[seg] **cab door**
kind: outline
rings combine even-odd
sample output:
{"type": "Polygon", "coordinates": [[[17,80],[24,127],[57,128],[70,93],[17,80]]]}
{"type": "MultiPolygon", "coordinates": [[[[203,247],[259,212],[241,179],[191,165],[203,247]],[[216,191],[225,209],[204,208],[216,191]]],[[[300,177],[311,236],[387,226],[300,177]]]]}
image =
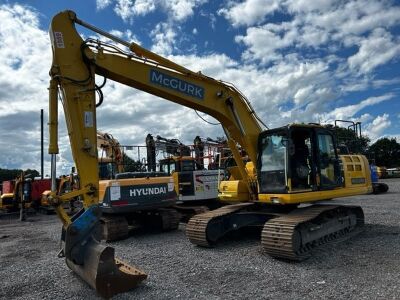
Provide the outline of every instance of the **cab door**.
{"type": "Polygon", "coordinates": [[[341,179],[339,159],[337,154],[334,137],[329,131],[325,130],[316,130],[316,137],[317,141],[316,150],[317,165],[318,167],[316,180],[321,190],[332,189],[341,185],[341,179]]]}

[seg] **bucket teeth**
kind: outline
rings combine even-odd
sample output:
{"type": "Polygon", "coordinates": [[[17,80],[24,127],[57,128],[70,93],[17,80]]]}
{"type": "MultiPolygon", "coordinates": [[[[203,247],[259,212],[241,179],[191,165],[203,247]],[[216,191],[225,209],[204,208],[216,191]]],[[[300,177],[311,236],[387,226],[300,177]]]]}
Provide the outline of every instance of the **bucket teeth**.
{"type": "Polygon", "coordinates": [[[67,259],[66,262],[69,268],[77,274],[94,289],[102,298],[110,298],[115,294],[129,291],[147,278],[147,274],[127,264],[114,256],[114,248],[102,245],[98,242],[92,241],[87,247],[83,265],[78,265],[67,259]]]}

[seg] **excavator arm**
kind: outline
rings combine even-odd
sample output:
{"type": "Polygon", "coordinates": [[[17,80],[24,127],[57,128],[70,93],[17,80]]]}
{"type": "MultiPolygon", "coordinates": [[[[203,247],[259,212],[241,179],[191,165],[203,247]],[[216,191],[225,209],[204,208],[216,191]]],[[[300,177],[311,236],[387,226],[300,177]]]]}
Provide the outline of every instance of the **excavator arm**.
{"type": "Polygon", "coordinates": [[[59,151],[57,142],[58,112],[58,100],[62,101],[73,156],[80,179],[80,188],[72,193],[57,196],[54,187],[51,200],[64,226],[64,244],[63,253],[66,257],[67,265],[79,275],[102,295],[106,297],[131,288],[146,277],[144,273],[114,259],[114,249],[99,244],[95,233],[101,212],[98,205],[99,197],[99,187],[96,118],[96,108],[104,101],[100,86],[96,86],[95,75],[103,76],[105,81],[110,79],[210,115],[220,122],[226,134],[242,180],[246,183],[251,197],[255,198],[254,184],[248,175],[238,150],[239,146],[246,151],[253,162],[257,162],[257,138],[262,129],[260,121],[247,99],[232,85],[189,70],[171,61],[149,51],[136,44],[124,41],[78,19],[73,11],[65,11],[56,15],[51,22],[50,33],[53,55],[53,62],[50,70],[49,105],[49,127],[50,135],[49,152],[52,157],[52,177],[56,179],[56,155],[59,151]],[[84,210],[72,219],[63,211],[61,203],[78,195],[82,196],[84,210]],[[77,23],[113,41],[112,45],[91,39],[84,41],[74,27],[77,23]],[[96,104],[96,92],[100,97],[96,104]],[[127,51],[118,48],[125,47],[127,51]]]}
{"type": "MultiPolygon", "coordinates": [[[[73,138],[70,129],[71,144],[75,160],[78,166],[80,158],[74,153],[81,153],[83,148],[87,158],[94,151],[92,146],[96,144],[94,131],[96,115],[94,98],[96,89],[94,78],[96,74],[171,101],[203,112],[219,120],[228,138],[233,151],[243,179],[247,177],[243,163],[237,150],[237,144],[244,148],[252,161],[256,163],[257,151],[257,141],[261,128],[259,120],[247,99],[233,86],[198,73],[193,72],[147,50],[134,43],[128,43],[110,35],[78,19],[72,11],[66,11],[54,17],[51,25],[50,34],[52,39],[53,55],[53,65],[51,71],[52,78],[58,81],[64,100],[65,117],[70,120],[69,127],[74,127],[73,138]],[[94,40],[83,41],[75,28],[75,24],[80,24],[108,37],[131,50],[128,54],[113,45],[106,45],[94,40]]],[[[80,175],[86,178],[92,177],[88,175],[80,175]]],[[[88,173],[95,174],[91,169],[88,173]]]]}
{"type": "Polygon", "coordinates": [[[123,158],[123,154],[121,150],[121,146],[118,140],[114,138],[111,134],[97,131],[97,148],[106,154],[104,158],[103,154],[99,159],[99,163],[115,163],[117,167],[118,173],[124,172],[123,158]]]}

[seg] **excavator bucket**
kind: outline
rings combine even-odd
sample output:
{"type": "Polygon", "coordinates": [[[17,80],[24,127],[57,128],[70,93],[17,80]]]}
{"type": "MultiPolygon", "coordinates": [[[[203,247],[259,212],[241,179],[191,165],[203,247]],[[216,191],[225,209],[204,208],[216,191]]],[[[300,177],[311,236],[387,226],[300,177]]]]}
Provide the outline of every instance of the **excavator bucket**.
{"type": "Polygon", "coordinates": [[[78,265],[67,259],[66,262],[69,268],[77,274],[94,289],[102,298],[109,298],[118,293],[129,291],[147,278],[147,275],[141,271],[133,267],[114,257],[114,248],[94,242],[87,246],[86,252],[83,265],[78,265]]]}
{"type": "Polygon", "coordinates": [[[72,222],[66,229],[63,235],[64,243],[64,247],[63,251],[66,258],[66,262],[69,268],[82,278],[86,282],[97,291],[98,294],[104,298],[110,298],[115,294],[128,291],[147,278],[147,274],[125,263],[114,256],[114,248],[103,245],[98,241],[99,231],[99,220],[101,213],[98,205],[93,206],[80,212],[72,218],[72,222]]]}

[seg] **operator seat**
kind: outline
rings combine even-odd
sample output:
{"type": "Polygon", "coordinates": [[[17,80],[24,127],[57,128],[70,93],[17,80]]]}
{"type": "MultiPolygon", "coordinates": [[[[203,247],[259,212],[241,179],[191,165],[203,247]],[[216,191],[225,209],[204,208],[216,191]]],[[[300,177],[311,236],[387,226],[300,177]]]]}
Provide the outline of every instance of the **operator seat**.
{"type": "Polygon", "coordinates": [[[310,163],[310,151],[307,145],[306,145],[304,137],[294,139],[294,153],[291,160],[291,176],[292,188],[296,189],[302,189],[309,188],[309,177],[311,171],[309,161],[310,163]]]}

